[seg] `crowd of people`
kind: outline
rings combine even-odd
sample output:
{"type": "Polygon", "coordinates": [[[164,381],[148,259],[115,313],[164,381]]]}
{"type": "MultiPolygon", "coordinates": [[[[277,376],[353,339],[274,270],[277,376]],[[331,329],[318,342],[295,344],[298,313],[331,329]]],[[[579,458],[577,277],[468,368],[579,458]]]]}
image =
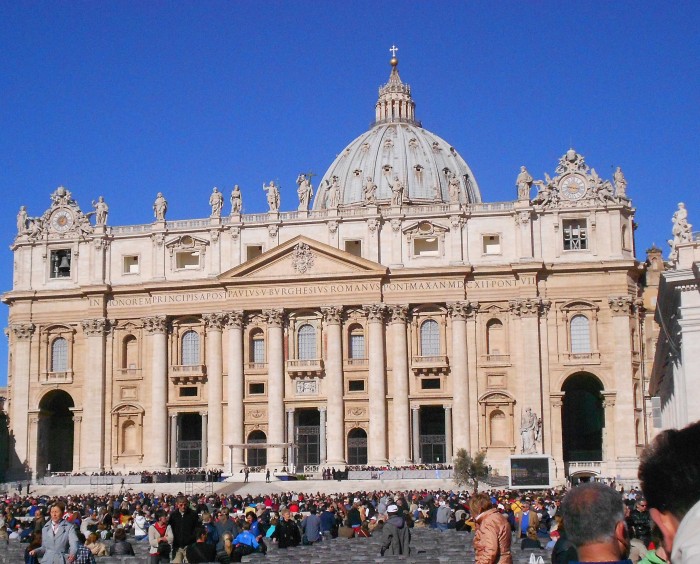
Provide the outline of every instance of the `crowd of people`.
{"type": "Polygon", "coordinates": [[[511,564],[515,549],[550,548],[552,564],[575,562],[656,563],[690,564],[700,562],[700,434],[700,423],[680,431],[667,431],[658,436],[642,457],[639,473],[642,488],[624,492],[597,481],[568,490],[555,489],[526,494],[506,490],[476,493],[448,491],[362,491],[345,494],[308,494],[288,492],[283,494],[177,496],[149,494],[59,496],[54,498],[16,495],[4,499],[0,521],[0,537],[8,535],[26,542],[25,562],[52,562],[55,555],[69,555],[71,562],[91,562],[103,555],[133,554],[133,543],[148,542],[151,563],[174,562],[238,562],[246,554],[330,541],[335,537],[361,538],[380,536],[381,555],[404,555],[410,552],[412,529],[422,527],[466,533],[472,531],[477,564],[511,564]]]}

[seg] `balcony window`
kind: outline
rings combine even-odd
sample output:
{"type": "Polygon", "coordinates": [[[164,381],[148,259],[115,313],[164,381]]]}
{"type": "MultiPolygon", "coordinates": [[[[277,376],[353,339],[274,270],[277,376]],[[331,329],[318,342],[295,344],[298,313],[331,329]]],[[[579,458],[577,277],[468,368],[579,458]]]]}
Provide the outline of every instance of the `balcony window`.
{"type": "Polygon", "coordinates": [[[576,315],[570,320],[571,354],[583,354],[591,352],[590,341],[590,330],[589,321],[587,317],[583,315],[576,315]]]}
{"type": "Polygon", "coordinates": [[[317,358],[316,337],[316,330],[311,324],[303,324],[298,331],[298,360],[309,360],[317,358]]]}
{"type": "Polygon", "coordinates": [[[432,319],[428,319],[421,324],[420,329],[420,346],[421,356],[436,356],[440,355],[440,340],[438,323],[432,319]]]}
{"type": "Polygon", "coordinates": [[[68,343],[65,338],[59,337],[53,341],[51,349],[51,372],[66,372],[68,369],[68,343]]]}
{"type": "Polygon", "coordinates": [[[200,364],[200,347],[199,334],[195,331],[190,330],[185,333],[182,338],[182,360],[181,364],[184,366],[192,366],[200,364]]]}

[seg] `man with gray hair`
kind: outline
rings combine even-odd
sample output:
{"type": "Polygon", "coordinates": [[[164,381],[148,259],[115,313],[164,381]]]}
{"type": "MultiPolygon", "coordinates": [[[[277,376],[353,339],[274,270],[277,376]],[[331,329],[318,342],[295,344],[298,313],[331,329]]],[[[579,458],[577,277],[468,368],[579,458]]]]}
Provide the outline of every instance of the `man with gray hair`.
{"type": "Polygon", "coordinates": [[[572,489],[564,498],[561,508],[565,531],[569,540],[576,546],[579,561],[615,564],[631,564],[631,560],[627,559],[630,546],[629,536],[624,516],[624,504],[620,494],[608,486],[598,483],[589,483],[572,489]]]}

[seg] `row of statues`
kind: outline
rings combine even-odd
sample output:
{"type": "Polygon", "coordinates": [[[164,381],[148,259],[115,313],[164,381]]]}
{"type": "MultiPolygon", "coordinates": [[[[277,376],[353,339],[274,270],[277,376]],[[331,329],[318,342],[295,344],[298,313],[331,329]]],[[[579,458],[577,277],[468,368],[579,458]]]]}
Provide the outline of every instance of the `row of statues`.
{"type": "Polygon", "coordinates": [[[671,262],[675,263],[678,257],[678,252],[677,247],[679,244],[692,242],[693,238],[692,231],[692,225],[688,221],[688,212],[683,202],[678,203],[678,209],[673,215],[672,219],[673,225],[672,232],[673,238],[668,240],[668,243],[671,248],[669,259],[671,262]]]}

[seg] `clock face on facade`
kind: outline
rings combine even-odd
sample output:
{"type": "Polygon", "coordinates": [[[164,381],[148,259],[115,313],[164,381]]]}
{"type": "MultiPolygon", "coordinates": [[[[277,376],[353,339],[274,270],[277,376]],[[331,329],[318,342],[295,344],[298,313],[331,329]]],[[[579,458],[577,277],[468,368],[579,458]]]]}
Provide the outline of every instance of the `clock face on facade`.
{"type": "Polygon", "coordinates": [[[566,177],[560,182],[560,197],[569,200],[577,200],[583,197],[586,192],[586,185],[584,179],[578,175],[573,174],[566,177]]]}
{"type": "Polygon", "coordinates": [[[72,212],[66,209],[59,209],[52,214],[50,221],[52,228],[56,231],[61,233],[65,232],[70,229],[74,222],[72,212]]]}

